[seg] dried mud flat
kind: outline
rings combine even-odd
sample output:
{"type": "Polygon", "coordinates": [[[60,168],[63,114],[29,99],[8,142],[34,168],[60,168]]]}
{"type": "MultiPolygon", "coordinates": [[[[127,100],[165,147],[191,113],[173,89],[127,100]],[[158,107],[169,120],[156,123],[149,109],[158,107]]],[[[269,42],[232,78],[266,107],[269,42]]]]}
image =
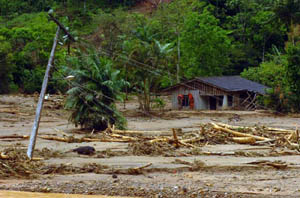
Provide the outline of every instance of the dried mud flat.
{"type": "Polygon", "coordinates": [[[36,192],[58,192],[65,193],[113,195],[144,197],[300,197],[299,181],[300,156],[298,151],[285,143],[286,134],[273,133],[267,134],[266,127],[280,128],[294,130],[299,123],[299,115],[280,116],[261,111],[256,112],[236,111],[173,111],[157,112],[148,117],[137,111],[138,103],[133,100],[126,104],[126,110],[121,103],[118,108],[124,112],[128,120],[128,129],[132,131],[147,131],[146,135],[110,134],[93,134],[76,129],[67,121],[68,113],[62,110],[63,96],[50,96],[50,100],[45,102],[36,148],[35,157],[40,159],[36,161],[28,161],[25,156],[28,139],[33,122],[37,97],[18,95],[0,96],[0,162],[0,190],[18,190],[36,192]],[[274,140],[273,142],[260,145],[234,143],[232,134],[216,131],[209,122],[251,127],[255,129],[251,134],[274,140]],[[92,156],[81,155],[69,151],[80,146],[94,146],[97,152],[92,156]],[[174,141],[171,128],[176,128],[179,141],[174,141]],[[170,132],[171,136],[160,135],[170,132]],[[158,137],[153,133],[162,132],[158,137]],[[67,142],[57,141],[57,139],[67,140],[67,142]],[[123,141],[115,141],[119,137],[123,141]],[[100,141],[86,141],[91,139],[100,141]]]}

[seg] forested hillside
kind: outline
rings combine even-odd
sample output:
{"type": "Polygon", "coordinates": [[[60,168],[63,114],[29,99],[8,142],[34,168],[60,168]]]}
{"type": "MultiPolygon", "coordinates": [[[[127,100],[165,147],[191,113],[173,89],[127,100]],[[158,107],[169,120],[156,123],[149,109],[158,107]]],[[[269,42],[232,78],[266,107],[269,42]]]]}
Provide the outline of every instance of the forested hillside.
{"type": "Polygon", "coordinates": [[[68,69],[80,62],[93,65],[94,63],[84,58],[95,54],[107,64],[111,64],[112,70],[120,72],[118,77],[128,82],[123,91],[134,93],[143,93],[145,106],[150,102],[150,94],[177,82],[197,76],[240,75],[274,88],[265,101],[265,105],[281,111],[298,110],[300,91],[300,12],[300,0],[178,0],[157,2],[150,0],[60,0],[0,0],[0,93],[18,92],[31,93],[39,91],[47,63],[56,29],[56,24],[49,19],[47,13],[49,9],[53,9],[53,13],[69,30],[72,35],[77,38],[77,42],[72,42],[62,35],[56,53],[56,57],[48,89],[49,93],[65,92],[68,87],[68,83],[64,78],[68,73],[68,69]]]}

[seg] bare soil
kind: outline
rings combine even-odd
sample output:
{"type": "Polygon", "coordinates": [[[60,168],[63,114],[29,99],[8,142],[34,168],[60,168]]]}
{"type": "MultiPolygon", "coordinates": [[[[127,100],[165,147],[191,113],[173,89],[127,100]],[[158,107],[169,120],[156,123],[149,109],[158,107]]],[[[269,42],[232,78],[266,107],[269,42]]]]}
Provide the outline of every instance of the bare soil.
{"type": "MultiPolygon", "coordinates": [[[[132,143],[116,142],[94,142],[68,143],[38,138],[34,155],[44,159],[30,164],[24,157],[29,140],[16,138],[0,139],[0,152],[15,157],[9,162],[5,159],[0,160],[0,190],[18,190],[36,192],[48,192],[74,194],[93,194],[150,197],[300,197],[300,174],[300,156],[297,150],[289,150],[268,145],[260,146],[237,144],[227,140],[224,135],[210,136],[195,149],[181,147],[176,149],[172,144],[164,143],[149,145],[145,142],[132,143]],[[91,156],[81,155],[70,151],[75,148],[88,145],[96,148],[96,154],[91,156]],[[288,166],[282,169],[262,164],[252,164],[263,160],[269,162],[283,163],[288,166]],[[149,167],[142,169],[137,168],[152,163],[149,167]]],[[[128,129],[132,130],[155,131],[171,131],[171,128],[181,128],[184,135],[198,132],[203,125],[212,121],[241,126],[262,126],[282,128],[295,130],[300,120],[299,115],[277,115],[264,111],[180,111],[170,110],[169,102],[164,112],[157,111],[146,116],[138,110],[138,103],[134,99],[127,102],[125,110],[122,104],[117,105],[128,119],[128,129]]],[[[13,95],[1,95],[0,100],[0,136],[15,135],[30,135],[35,113],[37,96],[13,95]]],[[[81,131],[68,122],[69,113],[62,109],[62,105],[64,100],[64,96],[51,96],[45,103],[39,130],[39,135],[46,135],[62,137],[71,136],[77,138],[88,137],[96,137],[100,135],[81,131]]]]}

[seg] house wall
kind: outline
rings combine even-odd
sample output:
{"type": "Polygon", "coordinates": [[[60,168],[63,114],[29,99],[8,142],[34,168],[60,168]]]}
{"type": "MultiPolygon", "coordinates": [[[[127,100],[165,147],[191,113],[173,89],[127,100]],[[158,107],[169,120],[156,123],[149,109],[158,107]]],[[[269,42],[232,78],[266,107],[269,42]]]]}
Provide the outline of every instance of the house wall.
{"type": "MultiPolygon", "coordinates": [[[[179,94],[186,95],[188,95],[190,92],[193,96],[194,100],[194,109],[198,109],[196,110],[203,109],[205,106],[205,100],[204,102],[201,98],[200,100],[199,90],[193,90],[187,89],[183,87],[179,87],[179,88],[173,91],[172,94],[172,108],[175,109],[179,109],[178,100],[177,98],[179,94]]],[[[183,107],[183,109],[190,109],[190,107],[183,107]]]]}
{"type": "Polygon", "coordinates": [[[209,95],[221,95],[228,94],[227,92],[220,89],[216,87],[211,86],[197,81],[195,81],[188,84],[188,86],[190,86],[194,88],[194,89],[198,89],[200,92],[200,94],[209,95]]]}
{"type": "MultiPolygon", "coordinates": [[[[232,106],[229,106],[225,107],[217,101],[216,104],[216,108],[217,110],[226,109],[245,109],[245,104],[241,104],[243,100],[241,97],[247,93],[246,91],[234,92],[227,92],[216,87],[213,87],[209,85],[204,84],[200,82],[191,82],[191,83],[178,87],[170,92],[168,92],[172,94],[172,108],[175,109],[179,109],[178,101],[177,98],[179,94],[186,95],[190,93],[193,95],[194,99],[194,109],[199,110],[210,109],[211,106],[210,101],[210,97],[217,98],[221,96],[227,95],[228,96],[232,96],[232,106]]],[[[190,109],[190,107],[183,107],[183,109],[190,109]]]]}
{"type": "Polygon", "coordinates": [[[208,96],[204,96],[200,95],[202,96],[199,95],[199,106],[196,108],[199,110],[209,109],[209,98],[208,96]]]}

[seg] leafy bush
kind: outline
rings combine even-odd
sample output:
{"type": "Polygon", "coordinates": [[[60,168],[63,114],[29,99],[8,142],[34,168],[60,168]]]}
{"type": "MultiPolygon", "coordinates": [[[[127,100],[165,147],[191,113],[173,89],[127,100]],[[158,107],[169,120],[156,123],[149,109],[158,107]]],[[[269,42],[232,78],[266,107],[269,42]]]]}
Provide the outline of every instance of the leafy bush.
{"type": "Polygon", "coordinates": [[[31,94],[35,92],[39,92],[41,89],[42,84],[44,75],[44,71],[45,72],[43,68],[38,67],[32,70],[24,70],[24,80],[23,78],[24,86],[23,90],[26,94],[27,93],[31,94]]]}
{"type": "MultiPolygon", "coordinates": [[[[72,88],[67,91],[68,96],[65,107],[73,112],[70,117],[70,119],[76,126],[80,125],[82,128],[99,130],[103,130],[107,128],[108,124],[114,124],[119,128],[124,128],[126,123],[124,118],[116,109],[115,100],[122,99],[120,92],[121,89],[127,82],[118,79],[119,71],[117,70],[113,70],[111,61],[105,58],[100,58],[96,55],[82,55],[84,56],[73,57],[69,61],[73,68],[67,68],[69,75],[73,75],[75,77],[73,81],[70,81],[72,88]]],[[[94,54],[94,52],[90,53],[94,54]]]]}
{"type": "Polygon", "coordinates": [[[12,79],[11,71],[12,71],[10,60],[11,62],[11,53],[10,55],[11,46],[9,42],[5,41],[5,39],[4,37],[0,35],[0,44],[1,42],[0,49],[0,94],[9,92],[10,91],[9,84],[11,83],[12,79]]]}
{"type": "Polygon", "coordinates": [[[152,108],[158,108],[161,112],[163,110],[166,105],[166,103],[163,98],[158,97],[152,100],[152,108]]]}

